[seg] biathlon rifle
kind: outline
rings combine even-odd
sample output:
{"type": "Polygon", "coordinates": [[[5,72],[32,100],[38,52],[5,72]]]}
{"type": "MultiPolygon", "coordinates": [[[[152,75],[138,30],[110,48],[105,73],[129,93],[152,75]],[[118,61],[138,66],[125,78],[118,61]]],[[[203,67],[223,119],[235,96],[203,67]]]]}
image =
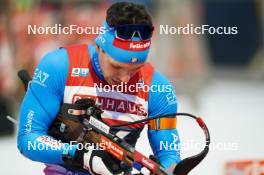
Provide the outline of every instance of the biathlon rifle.
{"type": "MultiPolygon", "coordinates": [[[[86,113],[89,117],[83,123],[87,131],[85,137],[89,142],[101,145],[103,144],[105,149],[107,152],[121,161],[121,163],[134,168],[144,175],[186,175],[194,168],[205,158],[209,151],[210,140],[210,136],[209,131],[206,125],[202,119],[191,114],[185,113],[178,113],[151,117],[133,122],[123,124],[115,125],[108,125],[98,118],[98,114],[101,114],[103,111],[98,108],[92,106],[88,108],[86,113]],[[170,172],[160,165],[155,159],[146,157],[142,153],[138,152],[135,148],[114,134],[112,134],[111,130],[120,128],[126,126],[142,123],[146,123],[145,124],[151,120],[162,118],[176,117],[177,116],[187,116],[195,119],[198,124],[203,131],[206,139],[205,146],[201,152],[196,155],[188,157],[179,162],[176,166],[172,173],[170,172]]],[[[19,78],[21,79],[26,90],[29,86],[31,78],[26,70],[20,70],[18,73],[19,78]]]]}

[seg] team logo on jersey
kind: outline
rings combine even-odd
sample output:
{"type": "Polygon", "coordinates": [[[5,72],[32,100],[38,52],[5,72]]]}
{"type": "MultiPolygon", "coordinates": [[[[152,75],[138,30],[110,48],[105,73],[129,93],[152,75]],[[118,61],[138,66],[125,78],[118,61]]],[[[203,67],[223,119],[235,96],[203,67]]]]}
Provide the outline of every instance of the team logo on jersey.
{"type": "Polygon", "coordinates": [[[167,100],[167,101],[169,105],[177,103],[176,95],[175,95],[174,91],[169,92],[166,96],[167,100]]]}
{"type": "Polygon", "coordinates": [[[89,69],[87,68],[72,68],[71,76],[74,77],[84,77],[88,76],[89,72],[89,69]]]}
{"type": "Polygon", "coordinates": [[[41,70],[37,68],[34,73],[34,75],[32,79],[32,82],[35,83],[36,83],[44,87],[48,87],[47,86],[45,83],[47,79],[48,79],[50,75],[48,73],[41,70]]]}

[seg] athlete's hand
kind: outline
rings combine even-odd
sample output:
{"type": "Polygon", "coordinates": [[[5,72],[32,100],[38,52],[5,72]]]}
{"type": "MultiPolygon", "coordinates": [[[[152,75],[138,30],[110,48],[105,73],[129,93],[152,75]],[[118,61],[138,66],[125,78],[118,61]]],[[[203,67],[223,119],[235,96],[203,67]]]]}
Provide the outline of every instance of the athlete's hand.
{"type": "Polygon", "coordinates": [[[92,145],[91,147],[90,145],[89,150],[77,150],[74,157],[74,161],[78,161],[77,162],[82,164],[83,168],[89,171],[91,174],[96,175],[121,175],[129,168],[121,168],[120,163],[120,161],[107,153],[103,150],[96,150],[92,145]]]}

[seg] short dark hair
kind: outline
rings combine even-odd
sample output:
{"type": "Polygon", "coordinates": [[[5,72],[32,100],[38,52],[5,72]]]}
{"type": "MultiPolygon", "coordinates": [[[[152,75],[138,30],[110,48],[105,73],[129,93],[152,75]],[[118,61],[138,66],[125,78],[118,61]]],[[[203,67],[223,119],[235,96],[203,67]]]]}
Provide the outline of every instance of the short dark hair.
{"type": "Polygon", "coordinates": [[[150,26],[151,27],[153,26],[152,21],[151,15],[145,7],[144,5],[140,4],[133,3],[129,2],[117,2],[110,6],[107,11],[106,21],[110,27],[114,27],[118,25],[131,24],[145,24],[150,26]]]}

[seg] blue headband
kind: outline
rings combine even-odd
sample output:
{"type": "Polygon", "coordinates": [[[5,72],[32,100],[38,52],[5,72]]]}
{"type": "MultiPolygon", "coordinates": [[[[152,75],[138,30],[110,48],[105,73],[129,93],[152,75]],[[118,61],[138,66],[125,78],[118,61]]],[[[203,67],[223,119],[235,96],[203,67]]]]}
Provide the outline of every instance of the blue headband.
{"type": "Polygon", "coordinates": [[[104,33],[101,34],[96,37],[95,42],[98,46],[102,48],[111,58],[120,62],[136,64],[144,63],[147,59],[148,54],[149,52],[151,41],[149,40],[145,41],[141,41],[137,38],[136,37],[132,39],[132,41],[125,40],[121,40],[121,39],[115,37],[115,30],[109,27],[109,26],[106,21],[105,21],[103,25],[104,29],[104,33]]]}

